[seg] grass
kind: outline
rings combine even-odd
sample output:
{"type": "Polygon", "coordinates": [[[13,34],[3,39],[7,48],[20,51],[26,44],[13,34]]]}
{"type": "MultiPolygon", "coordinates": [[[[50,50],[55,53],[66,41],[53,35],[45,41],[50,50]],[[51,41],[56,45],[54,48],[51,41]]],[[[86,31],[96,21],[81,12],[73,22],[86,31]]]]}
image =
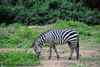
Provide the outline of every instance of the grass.
{"type": "MultiPolygon", "coordinates": [[[[63,57],[59,57],[62,59],[66,59],[66,61],[69,57],[70,56],[65,56],[63,57]]],[[[75,60],[76,58],[76,56],[72,56],[72,59],[70,60],[75,60]]]]}
{"type": "Polygon", "coordinates": [[[79,59],[82,59],[82,61],[100,61],[100,56],[99,55],[95,57],[82,57],[79,59]]]}
{"type": "Polygon", "coordinates": [[[27,48],[31,47],[31,45],[34,40],[35,38],[36,40],[36,38],[39,34],[37,31],[31,30],[26,26],[21,24],[15,23],[16,24],[12,24],[6,27],[0,27],[0,47],[5,48],[27,48]]]}
{"type": "MultiPolygon", "coordinates": [[[[34,40],[35,39],[37,38],[40,33],[39,33],[37,29],[36,30],[30,29],[26,26],[19,23],[13,23],[15,24],[11,24],[8,26],[4,25],[4,24],[2,25],[1,23],[0,28],[0,47],[3,48],[12,48],[10,47],[15,48],[31,48],[31,44],[34,40]]],[[[59,20],[55,23],[50,25],[47,25],[44,27],[40,29],[44,31],[43,32],[49,29],[72,29],[77,31],[78,32],[80,41],[85,41],[83,40],[87,41],[86,40],[90,42],[90,41],[96,43],[100,43],[100,32],[97,31],[100,31],[100,25],[96,26],[89,26],[83,23],[84,22],[72,21],[59,20]]],[[[47,46],[48,48],[48,44],[44,44],[46,45],[43,45],[43,47],[47,46]]]]}
{"type": "Polygon", "coordinates": [[[13,67],[22,66],[35,66],[40,64],[39,60],[38,60],[32,52],[28,53],[27,52],[27,51],[20,52],[18,51],[16,52],[0,52],[0,66],[6,66],[4,67],[8,66],[12,67],[15,66],[13,67]]]}
{"type": "MultiPolygon", "coordinates": [[[[76,62],[77,63],[71,62],[61,62],[61,65],[65,67],[67,66],[70,67],[92,67],[90,66],[92,65],[86,65],[86,61],[85,63],[82,59],[76,62]],[[80,64],[81,63],[83,64],[80,64]]],[[[98,61],[93,65],[92,66],[98,67],[100,66],[100,61],[98,61]]]]}
{"type": "Polygon", "coordinates": [[[63,53],[67,53],[72,52],[68,50],[64,50],[64,51],[61,52],[63,53]]]}
{"type": "Polygon", "coordinates": [[[76,63],[70,62],[71,63],[67,62],[61,62],[61,65],[65,67],[70,66],[68,67],[72,67],[72,65],[76,65],[76,63]]]}
{"type": "Polygon", "coordinates": [[[73,62],[62,62],[61,65],[65,67],[68,67],[66,66],[71,67],[88,67],[88,66],[80,64],[78,63],[82,63],[80,61],[75,63],[73,62]]]}

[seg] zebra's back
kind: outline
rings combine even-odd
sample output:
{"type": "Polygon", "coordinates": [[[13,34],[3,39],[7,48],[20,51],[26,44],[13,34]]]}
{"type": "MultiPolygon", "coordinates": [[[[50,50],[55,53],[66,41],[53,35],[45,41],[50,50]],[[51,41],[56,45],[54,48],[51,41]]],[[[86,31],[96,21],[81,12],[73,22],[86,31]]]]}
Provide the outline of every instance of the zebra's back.
{"type": "Polygon", "coordinates": [[[47,41],[51,41],[50,40],[54,41],[54,43],[59,44],[64,44],[68,42],[77,40],[78,36],[77,32],[73,30],[69,29],[67,30],[50,30],[46,33],[46,37],[47,41]]]}

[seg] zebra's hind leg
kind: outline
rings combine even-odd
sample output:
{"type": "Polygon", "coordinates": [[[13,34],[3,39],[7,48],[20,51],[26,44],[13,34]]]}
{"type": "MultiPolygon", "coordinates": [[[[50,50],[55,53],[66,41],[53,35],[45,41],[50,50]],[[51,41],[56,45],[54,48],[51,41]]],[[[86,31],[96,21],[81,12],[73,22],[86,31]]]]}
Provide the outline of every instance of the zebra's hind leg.
{"type": "Polygon", "coordinates": [[[77,61],[78,61],[79,55],[79,48],[76,43],[76,41],[71,43],[76,52],[76,57],[77,55],[76,60],[77,61]]]}
{"type": "Polygon", "coordinates": [[[59,58],[59,56],[56,48],[54,44],[53,47],[53,48],[57,55],[57,61],[59,58]]]}
{"type": "Polygon", "coordinates": [[[70,42],[68,42],[69,47],[71,51],[69,58],[66,60],[70,60],[72,57],[72,56],[74,49],[70,42]]]}
{"type": "Polygon", "coordinates": [[[75,48],[76,54],[77,58],[76,56],[76,61],[78,61],[79,55],[79,47],[76,46],[75,48]]]}

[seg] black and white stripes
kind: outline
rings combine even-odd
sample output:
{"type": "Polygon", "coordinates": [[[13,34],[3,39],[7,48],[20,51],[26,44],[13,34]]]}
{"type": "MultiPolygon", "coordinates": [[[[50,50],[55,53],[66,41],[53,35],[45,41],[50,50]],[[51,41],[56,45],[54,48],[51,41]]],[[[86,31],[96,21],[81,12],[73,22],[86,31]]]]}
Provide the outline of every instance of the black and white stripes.
{"type": "MultiPolygon", "coordinates": [[[[54,39],[54,43],[57,44],[64,44],[68,42],[73,42],[77,40],[78,36],[77,32],[73,30],[69,30],[71,29],[67,30],[51,30],[47,32],[45,36],[48,37],[51,37],[49,38],[54,39]]],[[[46,41],[49,39],[47,37],[46,41]]]]}

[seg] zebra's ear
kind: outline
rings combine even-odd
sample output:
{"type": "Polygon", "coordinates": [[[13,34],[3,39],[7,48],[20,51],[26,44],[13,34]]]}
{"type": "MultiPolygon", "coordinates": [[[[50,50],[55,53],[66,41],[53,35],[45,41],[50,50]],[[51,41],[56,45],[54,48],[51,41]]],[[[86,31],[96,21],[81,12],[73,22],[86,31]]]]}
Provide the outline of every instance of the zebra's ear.
{"type": "Polygon", "coordinates": [[[34,48],[35,43],[33,41],[32,45],[34,48]]]}

